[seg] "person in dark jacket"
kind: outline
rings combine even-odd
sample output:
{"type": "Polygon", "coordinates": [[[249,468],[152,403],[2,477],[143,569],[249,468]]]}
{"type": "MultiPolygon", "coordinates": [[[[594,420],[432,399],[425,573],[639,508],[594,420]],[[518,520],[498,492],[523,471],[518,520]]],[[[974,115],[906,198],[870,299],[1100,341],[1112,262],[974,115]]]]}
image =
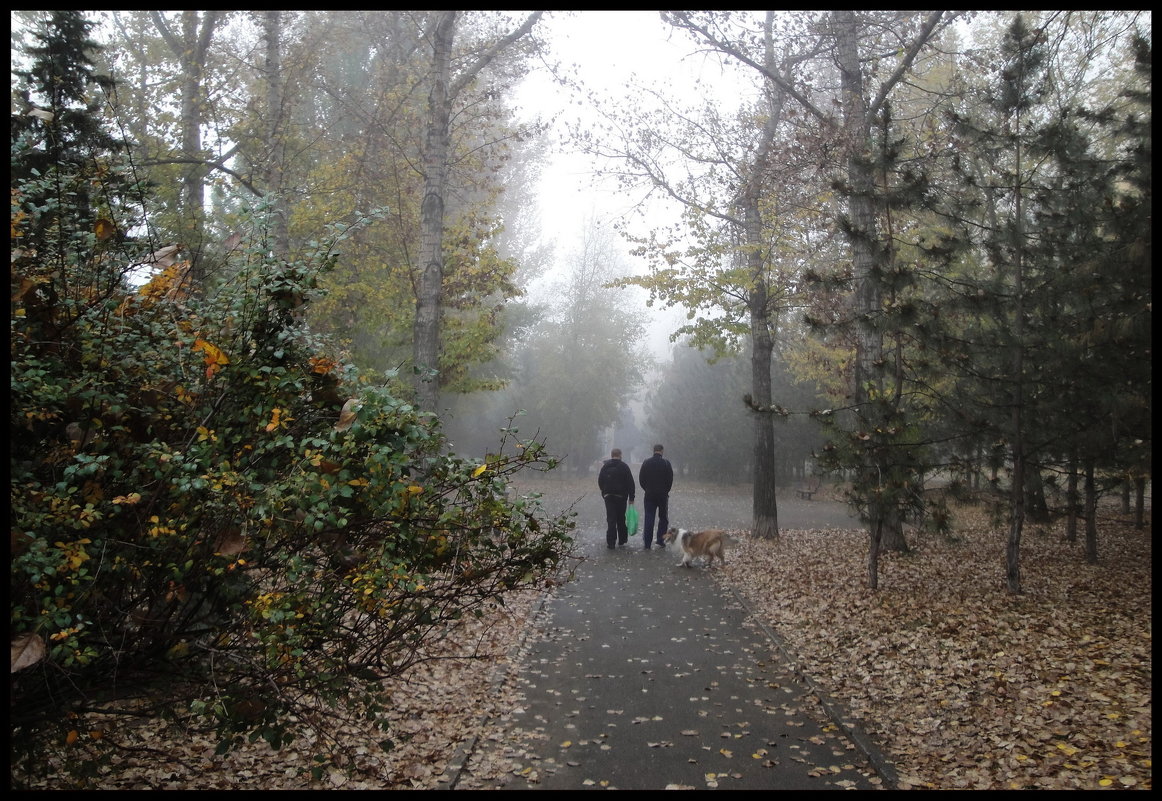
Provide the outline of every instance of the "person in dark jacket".
{"type": "Polygon", "coordinates": [[[619,545],[626,546],[628,539],[628,530],[626,522],[627,504],[634,503],[636,487],[630,467],[621,460],[621,449],[614,448],[611,452],[611,458],[604,461],[598,476],[598,486],[605,502],[607,522],[607,548],[612,549],[619,545]]]}
{"type": "Polygon", "coordinates": [[[671,463],[663,457],[663,446],[656,443],[653,447],[653,455],[641,464],[638,481],[643,493],[644,523],[643,535],[644,539],[644,549],[650,549],[655,539],[658,547],[665,548],[664,536],[668,528],[668,498],[673,482],[673,471],[671,463]],[[657,531],[654,537],[654,526],[655,512],[657,516],[657,531]]]}

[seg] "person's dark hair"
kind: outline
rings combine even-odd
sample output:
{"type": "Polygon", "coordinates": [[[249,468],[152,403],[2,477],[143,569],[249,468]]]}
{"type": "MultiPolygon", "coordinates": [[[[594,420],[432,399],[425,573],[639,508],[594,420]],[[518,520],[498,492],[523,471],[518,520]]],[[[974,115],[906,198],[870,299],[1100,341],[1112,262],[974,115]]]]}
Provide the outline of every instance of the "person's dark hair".
{"type": "Polygon", "coordinates": [[[611,458],[621,458],[622,454],[621,450],[617,448],[613,448],[611,452],[611,458]]]}
{"type": "Polygon", "coordinates": [[[653,452],[655,453],[659,453],[663,452],[663,448],[662,444],[655,444],[653,447],[653,452]]]}

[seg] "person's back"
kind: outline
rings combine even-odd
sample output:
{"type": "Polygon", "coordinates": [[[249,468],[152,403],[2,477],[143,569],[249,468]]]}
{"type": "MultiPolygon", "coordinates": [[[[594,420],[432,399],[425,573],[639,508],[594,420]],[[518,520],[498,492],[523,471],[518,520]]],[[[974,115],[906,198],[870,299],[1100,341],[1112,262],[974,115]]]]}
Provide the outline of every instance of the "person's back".
{"type": "Polygon", "coordinates": [[[598,477],[598,485],[603,495],[617,495],[629,498],[633,496],[634,486],[632,472],[627,464],[619,458],[611,458],[604,461],[598,477]]]}
{"type": "Polygon", "coordinates": [[[653,499],[661,499],[667,496],[672,489],[673,479],[673,472],[671,464],[663,456],[659,450],[643,462],[639,472],[639,484],[645,497],[653,499]]]}
{"type": "Polygon", "coordinates": [[[673,485],[673,472],[672,465],[663,455],[663,446],[659,444],[654,446],[652,456],[643,462],[639,471],[638,481],[643,493],[644,521],[644,549],[650,549],[656,540],[657,546],[665,548],[664,535],[668,526],[668,497],[673,485]],[[655,536],[654,527],[655,514],[658,522],[658,528],[655,536]]]}
{"type": "Polygon", "coordinates": [[[604,462],[598,476],[598,485],[606,507],[607,527],[607,547],[611,549],[627,543],[628,535],[626,520],[626,510],[628,502],[633,504],[636,488],[632,472],[628,465],[622,461],[620,449],[614,448],[609,459],[604,462]]]}

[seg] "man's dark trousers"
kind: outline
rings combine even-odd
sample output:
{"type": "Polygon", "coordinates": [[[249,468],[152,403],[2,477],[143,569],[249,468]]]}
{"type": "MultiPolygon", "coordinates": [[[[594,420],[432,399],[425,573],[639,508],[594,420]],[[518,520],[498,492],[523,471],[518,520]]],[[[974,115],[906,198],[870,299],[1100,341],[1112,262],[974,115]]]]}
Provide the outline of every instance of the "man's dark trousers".
{"type": "Polygon", "coordinates": [[[643,499],[644,519],[644,528],[643,533],[645,546],[650,548],[653,536],[653,526],[656,512],[658,524],[656,542],[660,545],[664,545],[664,536],[668,528],[668,496],[660,499],[645,495],[643,499]]]}
{"type": "Polygon", "coordinates": [[[614,547],[618,544],[626,544],[628,540],[628,531],[626,521],[627,497],[611,494],[604,497],[607,516],[607,547],[614,547]]]}

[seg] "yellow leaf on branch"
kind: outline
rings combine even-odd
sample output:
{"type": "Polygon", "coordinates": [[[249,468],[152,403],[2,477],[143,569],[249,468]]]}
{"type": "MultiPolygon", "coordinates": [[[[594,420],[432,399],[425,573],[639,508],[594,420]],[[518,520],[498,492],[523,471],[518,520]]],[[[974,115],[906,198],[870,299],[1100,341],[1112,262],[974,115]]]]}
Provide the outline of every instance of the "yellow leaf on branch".
{"type": "Polygon", "coordinates": [[[195,352],[200,351],[204,353],[204,361],[207,365],[206,378],[210,380],[222,366],[229,364],[229,358],[222,350],[213,344],[198,337],[195,342],[193,349],[195,352]]]}
{"type": "Polygon", "coordinates": [[[290,419],[289,416],[285,421],[282,416],[283,411],[280,407],[275,407],[272,412],[271,421],[265,426],[265,431],[270,432],[277,430],[281,426],[286,424],[286,421],[290,419]]]}

